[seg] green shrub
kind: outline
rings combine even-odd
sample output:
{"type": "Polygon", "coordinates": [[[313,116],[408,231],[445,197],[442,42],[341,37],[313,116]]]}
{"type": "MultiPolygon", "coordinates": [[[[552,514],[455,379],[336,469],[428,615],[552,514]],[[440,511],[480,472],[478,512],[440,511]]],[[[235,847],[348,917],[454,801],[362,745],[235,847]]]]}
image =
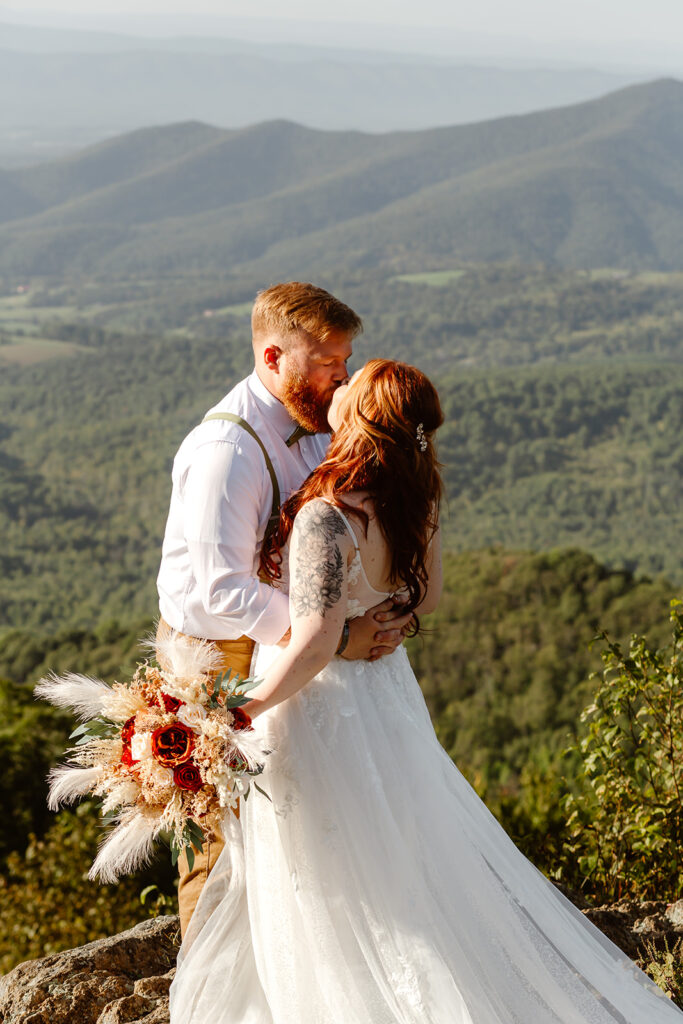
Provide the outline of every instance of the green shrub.
{"type": "Polygon", "coordinates": [[[2,821],[0,832],[0,864],[10,851],[24,849],[31,833],[42,834],[52,816],[47,807],[47,777],[49,770],[66,748],[72,723],[71,717],[33,698],[32,687],[0,679],[0,758],[3,768],[0,778],[0,814],[2,821]]]}
{"type": "Polygon", "coordinates": [[[162,846],[152,867],[113,885],[102,885],[89,881],[87,875],[103,833],[98,811],[92,803],[83,803],[74,811],[62,811],[55,818],[42,839],[31,836],[25,853],[12,852],[6,859],[0,879],[0,919],[4,922],[0,940],[0,972],[5,973],[20,962],[77,946],[131,927],[142,919],[156,915],[162,905],[165,912],[175,912],[174,875],[167,852],[162,846]],[[152,885],[158,885],[158,895],[155,901],[141,895],[152,885]]]}
{"type": "Polygon", "coordinates": [[[643,636],[632,636],[627,654],[603,632],[600,636],[604,643],[602,680],[594,699],[581,716],[589,728],[577,747],[583,761],[583,785],[565,799],[570,835],[563,851],[566,868],[575,870],[577,880],[599,898],[612,899],[631,895],[640,899],[680,897],[683,884],[683,618],[680,601],[671,602],[673,637],[669,647],[655,651],[643,636]]]}
{"type": "Polygon", "coordinates": [[[640,959],[639,965],[668,996],[679,1008],[683,1009],[683,939],[678,939],[671,950],[665,938],[664,949],[658,949],[654,942],[645,942],[646,955],[640,959]]]}

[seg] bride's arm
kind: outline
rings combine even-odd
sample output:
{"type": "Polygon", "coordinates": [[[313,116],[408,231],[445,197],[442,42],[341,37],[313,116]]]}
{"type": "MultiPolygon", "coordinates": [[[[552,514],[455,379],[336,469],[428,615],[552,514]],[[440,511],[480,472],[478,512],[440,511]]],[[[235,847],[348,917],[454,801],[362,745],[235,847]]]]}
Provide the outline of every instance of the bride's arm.
{"type": "Polygon", "coordinates": [[[333,507],[319,499],[304,506],[297,515],[293,527],[289,558],[291,638],[289,644],[267,670],[262,683],[250,692],[251,700],[247,709],[252,718],[292,696],[314,677],[334,656],[342,633],[347,605],[348,559],[353,546],[345,526],[333,507]]]}

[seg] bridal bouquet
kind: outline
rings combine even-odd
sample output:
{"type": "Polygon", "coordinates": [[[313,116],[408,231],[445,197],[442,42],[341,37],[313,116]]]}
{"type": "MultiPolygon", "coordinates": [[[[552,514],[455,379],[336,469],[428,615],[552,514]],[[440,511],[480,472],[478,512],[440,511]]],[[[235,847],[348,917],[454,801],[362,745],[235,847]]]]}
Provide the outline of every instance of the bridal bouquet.
{"type": "Polygon", "coordinates": [[[191,869],[206,835],[218,829],[226,808],[235,809],[240,796],[247,797],[252,780],[262,771],[266,752],[254,737],[250,717],[244,709],[255,681],[216,673],[221,655],[207,642],[198,643],[176,634],[160,645],[161,662],[170,667],[165,671],[147,662],[139,664],[131,681],[112,685],[78,674],[41,679],[34,692],[59,707],[72,709],[82,722],[69,737],[75,740],[65,763],[51,770],[49,804],[51,810],[89,794],[100,799],[106,822],[116,824],[100,848],[88,877],[110,883],[147,862],[157,837],[168,840],[174,864],[184,849],[191,869]]]}

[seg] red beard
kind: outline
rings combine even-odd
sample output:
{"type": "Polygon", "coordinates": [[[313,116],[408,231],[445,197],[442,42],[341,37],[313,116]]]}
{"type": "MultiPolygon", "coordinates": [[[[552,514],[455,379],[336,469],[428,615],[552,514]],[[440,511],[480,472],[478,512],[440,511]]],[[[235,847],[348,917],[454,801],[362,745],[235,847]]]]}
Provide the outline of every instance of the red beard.
{"type": "Polygon", "coordinates": [[[331,401],[334,388],[321,394],[298,370],[292,369],[286,379],[281,400],[287,410],[295,421],[307,430],[313,433],[328,433],[330,429],[327,419],[327,414],[331,401]]]}

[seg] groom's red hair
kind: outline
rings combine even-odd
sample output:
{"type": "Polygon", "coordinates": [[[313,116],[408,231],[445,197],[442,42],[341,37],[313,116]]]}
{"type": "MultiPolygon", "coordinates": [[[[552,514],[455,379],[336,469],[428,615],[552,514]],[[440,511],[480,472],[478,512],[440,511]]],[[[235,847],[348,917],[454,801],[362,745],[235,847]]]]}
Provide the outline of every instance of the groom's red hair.
{"type": "Polygon", "coordinates": [[[364,511],[345,503],[344,494],[365,490],[371,499],[391,556],[391,579],[398,586],[402,584],[408,588],[410,607],[416,607],[424,593],[427,581],[426,562],[429,543],[437,525],[442,486],[432,435],[444,421],[437,391],[427,377],[415,367],[391,360],[373,359],[361,370],[345,401],[343,419],[333,438],[326,458],[282,507],[278,527],[262,547],[261,569],[272,580],[280,578],[279,555],[292,527],[295,515],[304,504],[315,497],[323,497],[360,519],[366,530],[369,517],[364,511]]]}
{"type": "Polygon", "coordinates": [[[345,331],[352,338],[362,331],[362,319],[347,305],[325,290],[310,283],[293,281],[274,285],[258,293],[252,311],[252,335],[255,342],[275,331],[284,338],[288,335],[303,330],[316,339],[324,340],[335,330],[345,331]]]}

